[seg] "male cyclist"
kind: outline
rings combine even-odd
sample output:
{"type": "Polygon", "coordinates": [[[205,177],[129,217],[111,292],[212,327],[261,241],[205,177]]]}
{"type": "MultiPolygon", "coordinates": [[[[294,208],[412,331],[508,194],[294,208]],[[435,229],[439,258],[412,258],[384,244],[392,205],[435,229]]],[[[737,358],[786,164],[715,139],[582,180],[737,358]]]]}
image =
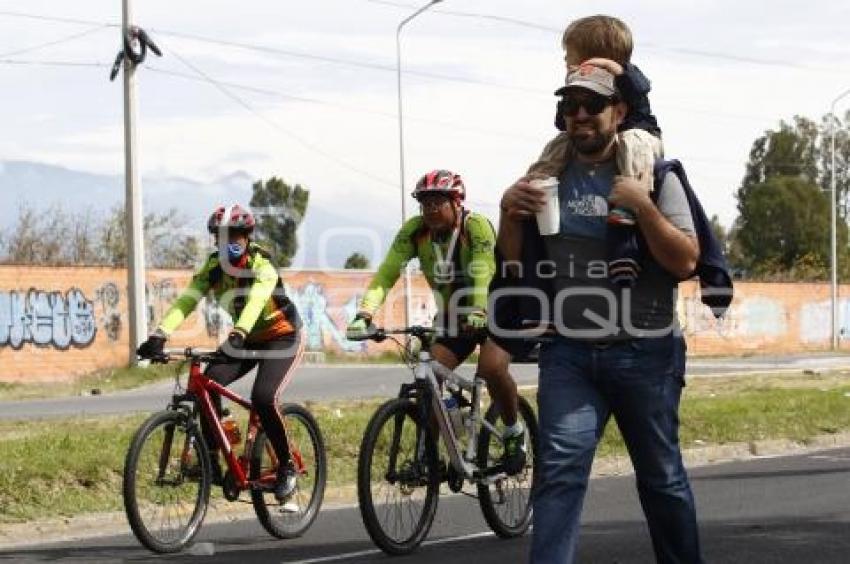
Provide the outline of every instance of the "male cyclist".
{"type": "MultiPolygon", "coordinates": [[[[287,383],[300,358],[302,344],[298,329],[301,324],[295,305],[285,296],[281,280],[266,251],[251,240],[255,220],[252,214],[238,205],[217,207],[208,220],[208,230],[215,238],[217,251],[211,254],[183,292],[165,315],[158,327],[138,349],[137,354],[144,359],[161,355],[167,338],[195,308],[200,298],[209,294],[230,313],[235,322],[226,342],[219,348],[228,361],[209,365],[204,375],[225,386],[240,378],[256,366],[257,372],[250,398],[279,462],[274,493],[281,502],[290,497],[296,487],[295,474],[291,464],[284,423],[278,408],[278,395],[287,383]]],[[[202,418],[202,429],[211,453],[214,482],[220,484],[222,479],[217,446],[207,422],[202,418]]],[[[213,393],[216,410],[221,414],[221,397],[213,393]]]]}
{"type": "Polygon", "coordinates": [[[408,261],[418,257],[423,274],[436,297],[438,310],[435,326],[445,331],[436,339],[430,351],[433,358],[450,369],[454,369],[470,356],[478,345],[482,345],[478,368],[479,373],[486,381],[491,396],[499,407],[505,427],[503,464],[507,473],[518,473],[525,464],[525,437],[523,424],[517,420],[517,397],[516,386],[501,358],[506,355],[486,334],[488,290],[495,268],[495,232],[488,219],[482,215],[464,209],[465,188],[460,175],[444,170],[433,170],[420,179],[412,195],[419,202],[422,213],[408,220],[396,236],[391,248],[368,287],[355,318],[348,326],[347,335],[353,339],[369,334],[373,314],[380,308],[408,261]],[[491,371],[488,367],[503,364],[505,369],[491,371]],[[452,295],[462,291],[462,299],[452,295]]]}

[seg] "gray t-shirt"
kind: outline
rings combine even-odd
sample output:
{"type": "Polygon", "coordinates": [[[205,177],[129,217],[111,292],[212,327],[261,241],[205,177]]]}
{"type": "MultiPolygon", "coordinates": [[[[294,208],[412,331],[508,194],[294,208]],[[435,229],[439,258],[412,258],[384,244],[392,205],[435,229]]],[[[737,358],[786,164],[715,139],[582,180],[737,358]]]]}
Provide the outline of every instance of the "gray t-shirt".
{"type": "MultiPolygon", "coordinates": [[[[647,254],[641,265],[642,269],[633,289],[622,289],[612,284],[608,277],[606,238],[609,194],[617,171],[615,161],[596,164],[587,164],[575,161],[570,163],[560,178],[559,191],[561,221],[559,234],[544,237],[548,254],[553,263],[553,279],[556,296],[553,306],[556,321],[560,321],[562,333],[566,328],[566,336],[584,340],[609,341],[638,337],[657,336],[677,326],[675,311],[677,281],[647,254]]],[[[675,174],[669,173],[664,179],[656,205],[664,216],[674,225],[687,234],[696,234],[685,191],[675,174]]]]}

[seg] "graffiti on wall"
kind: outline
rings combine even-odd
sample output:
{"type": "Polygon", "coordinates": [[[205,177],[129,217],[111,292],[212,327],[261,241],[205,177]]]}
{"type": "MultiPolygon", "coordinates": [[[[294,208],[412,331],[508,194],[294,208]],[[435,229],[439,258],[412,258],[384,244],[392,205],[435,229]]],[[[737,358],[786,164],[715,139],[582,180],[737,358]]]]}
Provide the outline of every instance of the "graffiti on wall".
{"type": "Polygon", "coordinates": [[[305,348],[310,351],[324,350],[326,336],[334,344],[346,352],[361,352],[366,350],[366,343],[349,341],[345,337],[345,328],[348,321],[354,317],[357,307],[358,297],[355,293],[340,307],[335,316],[329,307],[324,286],[311,281],[297,289],[287,287],[286,292],[297,308],[304,324],[305,338],[305,348]]]}
{"type": "Polygon", "coordinates": [[[86,298],[82,291],[76,288],[70,288],[64,295],[57,291],[47,292],[31,288],[28,292],[8,291],[0,291],[0,347],[9,346],[14,349],[19,349],[25,344],[29,343],[42,347],[54,347],[63,351],[71,347],[88,347],[94,341],[97,329],[94,311],[94,303],[86,298]]]}
{"type": "MultiPolygon", "coordinates": [[[[33,289],[26,291],[0,291],[0,346],[18,350],[27,343],[64,350],[70,347],[87,347],[94,343],[99,330],[102,344],[114,345],[126,337],[124,331],[127,304],[124,287],[115,281],[100,282],[89,299],[80,288],[72,288],[64,292],[33,289]]],[[[305,345],[311,351],[336,350],[353,353],[369,352],[368,343],[350,341],[345,338],[345,328],[356,313],[360,297],[358,290],[338,288],[311,278],[301,285],[287,287],[287,293],[298,309],[304,323],[305,345]]],[[[181,290],[173,278],[162,278],[148,282],[145,286],[147,325],[152,329],[159,323],[181,290]]],[[[215,337],[227,334],[233,322],[228,313],[214,300],[203,299],[199,305],[198,312],[208,336],[215,337]]],[[[414,324],[428,325],[432,322],[435,306],[429,295],[415,295],[411,304],[414,324]]]]}
{"type": "Polygon", "coordinates": [[[95,291],[95,299],[100,305],[101,309],[100,324],[110,342],[117,342],[120,336],[122,325],[120,310],[118,306],[120,301],[120,292],[117,285],[113,282],[106,282],[95,291]]]}

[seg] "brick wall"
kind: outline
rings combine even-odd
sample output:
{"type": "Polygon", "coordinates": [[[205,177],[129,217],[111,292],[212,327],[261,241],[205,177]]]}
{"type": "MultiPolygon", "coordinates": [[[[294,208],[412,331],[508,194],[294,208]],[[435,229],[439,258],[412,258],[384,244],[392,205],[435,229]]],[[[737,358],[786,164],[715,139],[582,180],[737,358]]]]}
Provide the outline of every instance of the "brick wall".
{"type": "MultiPolygon", "coordinates": [[[[127,274],[125,269],[90,267],[32,267],[0,266],[0,381],[44,381],[61,379],[107,367],[126,365],[129,353],[127,321],[127,274]]],[[[283,273],[288,295],[295,301],[306,324],[307,350],[369,355],[391,347],[391,343],[352,343],[344,339],[345,325],[354,314],[357,301],[371,276],[369,272],[345,271],[322,272],[290,271],[283,273]]],[[[169,345],[213,346],[227,333],[231,322],[217,307],[202,301],[194,313],[171,338],[169,345]]],[[[154,328],[174,299],[188,282],[192,273],[188,270],[149,270],[146,279],[146,300],[150,328],[154,328]]],[[[432,299],[423,279],[414,279],[413,322],[429,324],[433,311],[432,299]]],[[[399,285],[388,297],[387,303],[377,321],[389,325],[403,325],[404,308],[399,285]]]]}
{"type": "MultiPolygon", "coordinates": [[[[126,270],[96,267],[32,267],[0,266],[0,381],[56,380],[106,367],[125,365],[128,357],[126,270]]],[[[737,283],[736,298],[726,318],[718,323],[699,301],[697,283],[687,283],[680,286],[679,313],[691,354],[706,355],[782,352],[828,349],[830,337],[829,284],[781,284],[737,283]]],[[[344,340],[344,330],[372,273],[352,271],[283,271],[288,293],[297,304],[306,325],[307,350],[369,355],[391,347],[391,343],[352,343],[344,340]]],[[[228,331],[229,322],[216,306],[202,303],[170,341],[177,345],[213,346],[228,331]]],[[[146,301],[151,327],[155,326],[192,274],[187,270],[150,270],[147,275],[146,301]]],[[[414,278],[413,323],[429,324],[435,308],[423,278],[414,278]]],[[[377,323],[391,325],[403,324],[403,304],[399,283],[391,294],[377,323]]],[[[844,334],[850,334],[850,298],[840,299],[839,310],[844,334]]],[[[850,287],[842,287],[838,295],[850,295],[850,287]]]]}

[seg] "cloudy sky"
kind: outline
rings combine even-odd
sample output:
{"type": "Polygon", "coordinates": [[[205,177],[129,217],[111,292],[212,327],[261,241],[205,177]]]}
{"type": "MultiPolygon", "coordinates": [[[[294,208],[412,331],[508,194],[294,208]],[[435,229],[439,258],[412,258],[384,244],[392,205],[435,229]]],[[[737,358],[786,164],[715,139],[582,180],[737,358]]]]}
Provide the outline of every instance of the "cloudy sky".
{"type": "MultiPolygon", "coordinates": [[[[499,195],[525,168],[552,134],[553,89],[564,80],[560,32],[571,19],[595,13],[614,14],[629,23],[637,43],[633,59],[653,81],[652,105],[663,129],[667,156],[681,158],[707,210],[729,225],[736,215],[734,197],[751,143],[763,131],[796,114],[819,118],[837,95],[850,87],[849,3],[832,0],[786,1],[666,1],[446,0],[407,26],[403,38],[406,193],[421,173],[433,168],[451,168],[465,175],[472,205],[494,217],[499,195]]],[[[252,0],[245,2],[215,0],[135,1],[135,21],[149,31],[166,55],[139,70],[139,164],[145,175],[177,175],[205,182],[241,170],[257,178],[275,174],[311,188],[312,204],[342,216],[366,217],[378,224],[398,222],[400,201],[395,61],[395,25],[417,5],[410,0],[252,0]]],[[[76,0],[72,3],[43,0],[0,0],[0,160],[32,160],[91,172],[117,174],[123,169],[121,81],[108,82],[108,70],[119,46],[120,1],[76,0]]],[[[85,200],[84,192],[68,196],[85,200]]]]}

